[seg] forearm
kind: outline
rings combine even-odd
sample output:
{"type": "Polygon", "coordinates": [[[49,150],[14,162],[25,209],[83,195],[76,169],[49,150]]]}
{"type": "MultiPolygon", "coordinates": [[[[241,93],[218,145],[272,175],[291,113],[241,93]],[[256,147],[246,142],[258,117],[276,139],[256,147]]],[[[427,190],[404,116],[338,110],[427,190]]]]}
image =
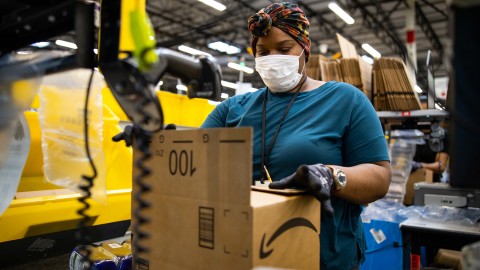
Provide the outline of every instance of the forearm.
{"type": "Polygon", "coordinates": [[[344,189],[337,191],[332,191],[332,195],[346,200],[353,203],[360,204],[367,204],[384,197],[388,190],[391,177],[391,169],[389,161],[383,161],[374,164],[370,163],[362,164],[351,167],[344,167],[333,165],[332,166],[343,170],[347,177],[347,184],[344,189]]]}
{"type": "Polygon", "coordinates": [[[442,171],[442,167],[440,162],[438,161],[430,163],[421,163],[421,168],[427,169],[436,172],[440,172],[442,171]]]}
{"type": "Polygon", "coordinates": [[[431,170],[435,172],[440,173],[444,171],[446,167],[446,164],[448,160],[448,155],[449,154],[441,152],[443,153],[439,153],[437,161],[430,163],[421,163],[422,167],[423,168],[431,170]]]}

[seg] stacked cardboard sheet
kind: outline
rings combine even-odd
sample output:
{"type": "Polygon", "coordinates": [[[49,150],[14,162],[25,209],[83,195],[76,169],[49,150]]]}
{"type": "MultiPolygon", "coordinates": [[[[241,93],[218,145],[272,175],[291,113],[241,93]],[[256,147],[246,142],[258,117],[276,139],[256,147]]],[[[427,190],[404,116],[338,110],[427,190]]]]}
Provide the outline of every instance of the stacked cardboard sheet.
{"type": "Polygon", "coordinates": [[[359,64],[358,60],[355,58],[346,58],[340,60],[340,66],[342,73],[343,77],[343,81],[352,85],[360,89],[362,89],[362,82],[359,64]]]}
{"type": "Polygon", "coordinates": [[[387,58],[383,57],[375,61],[373,68],[374,92],[373,102],[374,106],[377,111],[400,111],[419,110],[421,107],[417,96],[407,75],[405,66],[402,60],[398,58],[387,58]]]}
{"type": "Polygon", "coordinates": [[[362,89],[363,93],[367,96],[370,101],[372,100],[372,72],[373,66],[365,61],[359,57],[358,58],[359,67],[361,75],[362,89]]]}
{"type": "Polygon", "coordinates": [[[322,59],[320,62],[321,77],[323,81],[333,81],[331,80],[340,81],[344,81],[343,78],[342,72],[339,61],[333,60],[333,61],[322,59]]]}
{"type": "Polygon", "coordinates": [[[330,59],[320,54],[318,55],[311,54],[306,66],[307,70],[307,75],[311,78],[326,81],[332,81],[332,80],[349,83],[359,89],[371,100],[372,95],[371,86],[372,66],[364,61],[358,56],[355,45],[339,34],[337,34],[338,41],[341,51],[341,59],[330,59]]]}
{"type": "Polygon", "coordinates": [[[306,73],[308,77],[313,79],[315,80],[319,80],[321,79],[320,74],[320,58],[324,56],[322,56],[317,54],[311,54],[307,63],[306,64],[306,73]]]}

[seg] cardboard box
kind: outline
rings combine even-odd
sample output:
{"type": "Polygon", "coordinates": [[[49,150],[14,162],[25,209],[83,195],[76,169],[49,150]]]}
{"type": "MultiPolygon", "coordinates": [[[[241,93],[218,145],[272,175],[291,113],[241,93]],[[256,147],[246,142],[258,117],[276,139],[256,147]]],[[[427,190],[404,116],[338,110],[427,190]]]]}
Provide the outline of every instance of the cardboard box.
{"type": "MultiPolygon", "coordinates": [[[[150,147],[154,157],[145,164],[153,173],[143,181],[152,188],[151,192],[146,193],[141,197],[152,204],[142,214],[150,218],[150,222],[139,227],[149,234],[149,238],[139,243],[149,248],[150,252],[137,254],[135,269],[250,269],[262,266],[292,269],[319,269],[320,259],[320,203],[311,196],[290,196],[257,191],[251,191],[252,153],[252,132],[250,128],[231,129],[214,129],[163,131],[154,137],[150,147]]],[[[138,159],[140,153],[134,150],[134,160],[138,159]]],[[[134,182],[133,195],[139,189],[134,182]]],[[[133,214],[132,219],[134,226],[138,223],[133,214]]],[[[138,174],[135,167],[134,175],[138,174]]]]}
{"type": "Polygon", "coordinates": [[[408,205],[412,205],[413,204],[414,192],[414,184],[420,182],[427,182],[431,183],[433,180],[433,172],[430,170],[425,169],[421,168],[411,173],[407,181],[406,186],[406,193],[404,199],[404,204],[408,205]]]}
{"type": "Polygon", "coordinates": [[[444,249],[439,249],[434,259],[433,265],[434,265],[440,268],[447,269],[462,270],[462,252],[460,251],[444,249]]]}

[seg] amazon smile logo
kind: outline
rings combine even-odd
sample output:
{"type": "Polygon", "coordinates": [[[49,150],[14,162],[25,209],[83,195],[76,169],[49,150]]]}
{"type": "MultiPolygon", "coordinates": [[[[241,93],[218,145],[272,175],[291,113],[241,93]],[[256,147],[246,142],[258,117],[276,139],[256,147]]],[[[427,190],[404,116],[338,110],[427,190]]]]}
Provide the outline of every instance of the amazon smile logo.
{"type": "Polygon", "coordinates": [[[265,243],[266,234],[264,233],[262,237],[260,251],[260,259],[264,259],[268,257],[273,251],[273,249],[268,250],[273,241],[276,239],[285,232],[291,229],[298,227],[306,227],[311,229],[315,232],[317,233],[318,232],[315,226],[308,220],[304,218],[294,218],[287,221],[278,228],[271,236],[266,244],[265,243]]]}

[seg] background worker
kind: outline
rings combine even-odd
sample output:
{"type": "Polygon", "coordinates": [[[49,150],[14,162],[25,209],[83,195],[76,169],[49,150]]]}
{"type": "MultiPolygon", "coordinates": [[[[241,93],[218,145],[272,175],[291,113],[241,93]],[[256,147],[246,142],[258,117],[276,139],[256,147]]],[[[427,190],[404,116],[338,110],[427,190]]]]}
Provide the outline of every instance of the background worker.
{"type": "Polygon", "coordinates": [[[447,122],[443,122],[442,125],[444,127],[439,127],[439,123],[432,124],[432,131],[428,140],[426,144],[421,145],[417,145],[415,153],[412,164],[412,172],[422,168],[433,171],[433,182],[441,182],[442,174],[446,170],[448,163],[449,159],[448,148],[449,150],[448,143],[447,122]]]}

